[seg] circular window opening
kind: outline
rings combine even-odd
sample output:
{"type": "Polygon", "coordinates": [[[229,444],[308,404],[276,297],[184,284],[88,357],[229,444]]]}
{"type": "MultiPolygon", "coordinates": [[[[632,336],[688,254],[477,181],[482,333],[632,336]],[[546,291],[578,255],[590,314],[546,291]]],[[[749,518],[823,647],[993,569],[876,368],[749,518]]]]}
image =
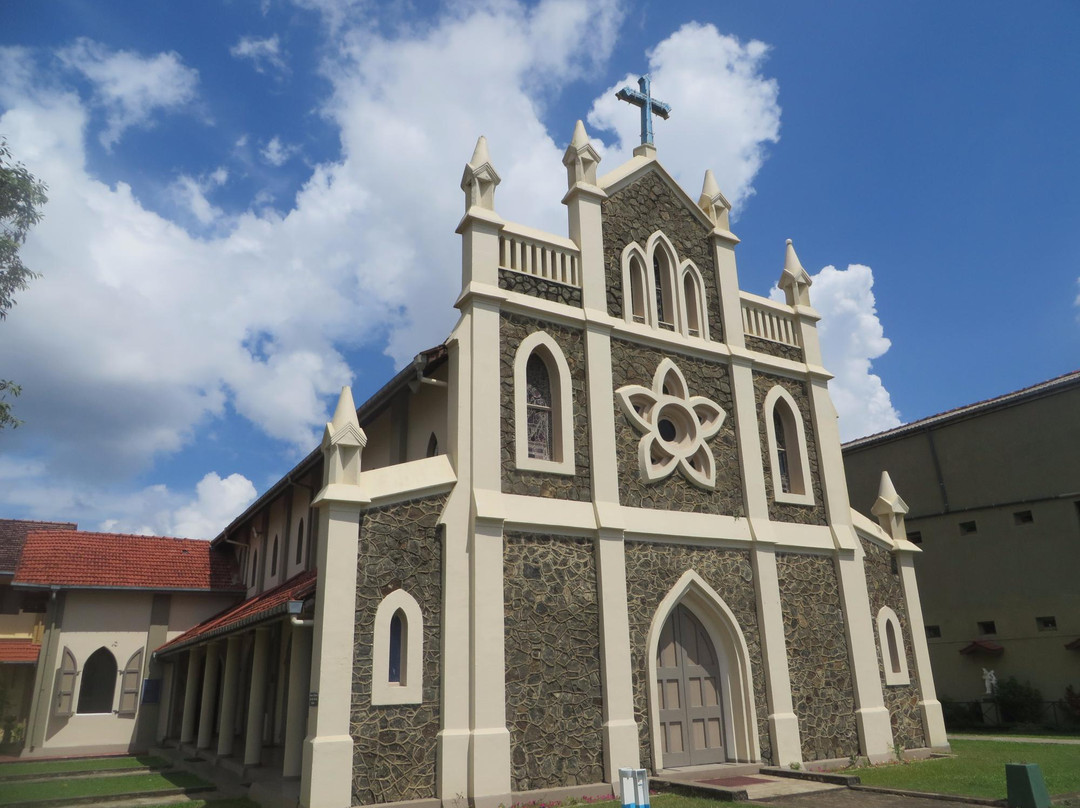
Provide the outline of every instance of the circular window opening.
{"type": "Polygon", "coordinates": [[[658,431],[660,436],[664,441],[671,442],[675,441],[677,435],[677,431],[676,427],[672,421],[666,418],[662,418],[658,424],[658,431]]]}

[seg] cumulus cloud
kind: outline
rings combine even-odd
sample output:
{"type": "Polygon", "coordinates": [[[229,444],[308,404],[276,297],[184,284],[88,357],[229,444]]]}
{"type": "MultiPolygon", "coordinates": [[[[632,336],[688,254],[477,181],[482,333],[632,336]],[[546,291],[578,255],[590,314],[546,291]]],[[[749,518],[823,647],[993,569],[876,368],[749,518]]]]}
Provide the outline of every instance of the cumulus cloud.
{"type": "Polygon", "coordinates": [[[266,162],[275,167],[280,167],[299,151],[299,146],[284,143],[278,136],[274,136],[261,151],[262,156],[266,162]]]}
{"type": "Polygon", "coordinates": [[[196,499],[174,511],[170,528],[170,535],[199,538],[212,538],[249,504],[255,499],[256,491],[251,481],[239,474],[232,474],[223,480],[216,472],[210,472],[196,485],[196,499]]]}
{"type": "MultiPolygon", "coordinates": [[[[829,384],[830,395],[839,414],[839,430],[844,441],[871,434],[900,425],[900,415],[892,405],[891,398],[880,377],[871,371],[872,360],[884,355],[891,346],[878,317],[873,292],[873,274],[870,267],[852,263],[846,270],[839,270],[831,265],[812,275],[811,303],[822,316],[818,329],[824,365],[835,377],[829,384]]],[[[774,287],[770,296],[778,300],[785,299],[782,292],[774,287]]]]}
{"type": "Polygon", "coordinates": [[[250,60],[257,72],[264,73],[269,67],[282,73],[289,71],[278,35],[265,38],[259,38],[251,36],[243,36],[230,50],[230,54],[236,58],[250,60]]]}
{"type": "Polygon", "coordinates": [[[153,114],[160,110],[171,111],[182,109],[195,100],[198,81],[198,71],[183,64],[181,57],[174,52],[162,53],[147,57],[130,51],[114,50],[87,38],[79,38],[74,44],[58,53],[60,60],[67,66],[83,74],[94,85],[96,101],[105,109],[107,126],[100,136],[101,143],[109,150],[119,140],[126,129],[136,126],[145,127],[153,125],[153,114]]]}
{"type": "MultiPolygon", "coordinates": [[[[714,26],[688,23],[648,52],[648,65],[653,96],[673,106],[668,120],[653,119],[659,158],[694,198],[698,195],[706,168],[712,168],[723,193],[732,204],[736,217],[741,204],[753,193],[753,180],[765,159],[768,145],[779,140],[781,110],[778,103],[778,83],[762,75],[769,47],[756,39],[744,43],[733,36],[721,34],[714,26]]],[[[626,103],[615,98],[615,93],[626,84],[637,90],[636,76],[629,74],[596,99],[587,119],[591,125],[615,132],[616,138],[603,156],[607,168],[616,167],[631,156],[632,149],[640,143],[640,122],[638,114],[630,114],[626,103]]]]}
{"type": "MultiPolygon", "coordinates": [[[[34,423],[4,437],[11,462],[39,463],[53,475],[92,475],[101,484],[126,479],[200,437],[215,419],[234,411],[299,454],[313,447],[333,396],[353,376],[344,356],[353,350],[384,351],[399,365],[448,334],[456,315],[451,306],[461,283],[455,227],[464,208],[459,179],[478,135],[485,134],[502,181],[496,207],[506,218],[565,233],[563,149],[571,131],[548,133],[539,115],[561,89],[604,64],[615,41],[621,13],[613,1],[543,0],[534,7],[510,3],[458,5],[422,29],[406,28],[387,35],[370,25],[348,26],[344,11],[324,64],[333,92],[321,111],[340,132],[341,160],[316,165],[287,210],[271,210],[263,193],[248,211],[222,216],[212,192],[229,179],[227,170],[181,175],[171,188],[184,214],[171,219],[144,206],[126,183],[104,184],[86,168],[86,139],[93,136],[90,102],[33,66],[24,51],[0,51],[13,68],[0,88],[0,127],[21,159],[50,185],[50,205],[23,249],[27,264],[43,272],[5,325],[0,364],[25,387],[19,406],[34,413],[34,423]],[[460,103],[461,87],[470,87],[470,103],[460,103]]],[[[666,91],[677,112],[662,136],[660,155],[694,196],[706,166],[725,176],[728,198],[746,198],[767,144],[777,139],[779,114],[775,84],[761,75],[766,47],[721,36],[712,26],[684,26],[649,55],[658,93],[666,91]],[[695,94],[677,83],[695,71],[703,73],[695,94]]],[[[153,110],[177,108],[194,96],[197,75],[173,53],[141,58],[82,41],[64,58],[95,76],[95,104],[112,98],[105,140],[113,143],[128,125],[146,125],[153,110]],[[122,56],[138,74],[147,64],[188,82],[148,80],[140,91],[124,91],[106,67],[122,56]]],[[[636,115],[624,107],[617,116],[600,96],[592,106],[597,124],[611,125],[618,138],[612,146],[595,139],[612,169],[636,141],[636,115]]],[[[177,493],[151,487],[139,492],[154,513],[123,524],[176,527],[177,493]]],[[[118,513],[139,511],[113,499],[118,513]]],[[[9,489],[0,501],[17,502],[9,489]]]]}

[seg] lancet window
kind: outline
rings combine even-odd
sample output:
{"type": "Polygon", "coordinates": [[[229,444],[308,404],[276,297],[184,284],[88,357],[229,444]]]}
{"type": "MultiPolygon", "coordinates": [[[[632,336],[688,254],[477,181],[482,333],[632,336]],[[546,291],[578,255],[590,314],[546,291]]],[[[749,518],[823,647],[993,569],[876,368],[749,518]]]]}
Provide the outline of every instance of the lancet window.
{"type": "Polygon", "coordinates": [[[553,452],[552,440],[553,424],[553,417],[550,376],[545,361],[535,352],[529,357],[526,368],[526,380],[528,455],[532,459],[551,460],[553,452]]]}
{"type": "Polygon", "coordinates": [[[423,617],[418,602],[404,589],[397,589],[388,594],[380,603],[376,610],[372,650],[373,655],[371,705],[416,704],[422,703],[423,657],[423,617]]]}
{"type": "Polygon", "coordinates": [[[574,474],[571,379],[569,366],[557,342],[547,332],[537,331],[527,336],[519,345],[514,363],[515,462],[518,469],[568,474],[574,474]]]}
{"type": "Polygon", "coordinates": [[[677,332],[687,337],[708,338],[704,286],[700,273],[691,261],[681,261],[671,243],[661,231],[657,231],[648,239],[644,248],[636,243],[629,244],[623,251],[624,320],[630,322],[677,332]]]}
{"type": "Polygon", "coordinates": [[[770,390],[765,399],[764,410],[774,501],[783,503],[813,505],[814,501],[804,423],[794,398],[782,386],[778,385],[770,390]]]}

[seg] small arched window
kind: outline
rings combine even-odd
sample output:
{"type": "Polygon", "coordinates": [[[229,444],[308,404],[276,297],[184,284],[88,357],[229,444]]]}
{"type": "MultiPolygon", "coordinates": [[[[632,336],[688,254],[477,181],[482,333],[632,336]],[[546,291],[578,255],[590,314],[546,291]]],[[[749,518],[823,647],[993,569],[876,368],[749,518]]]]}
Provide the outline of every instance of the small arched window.
{"type": "Polygon", "coordinates": [[[764,402],[764,417],[766,429],[774,500],[782,503],[814,505],[814,498],[804,424],[795,399],[782,386],[778,385],[769,390],[764,402]]]}
{"type": "Polygon", "coordinates": [[[902,639],[902,633],[898,616],[894,610],[886,606],[879,610],[877,617],[878,640],[886,686],[906,685],[910,683],[907,661],[906,652],[902,639]]]}
{"type": "Polygon", "coordinates": [[[418,704],[422,702],[423,656],[423,618],[419,605],[411,595],[401,588],[388,594],[376,609],[372,652],[373,656],[371,702],[374,706],[396,704],[418,704]]]}
{"type": "Polygon", "coordinates": [[[535,332],[522,340],[515,357],[514,371],[515,458],[518,469],[568,474],[574,474],[571,380],[569,367],[558,344],[546,332],[535,332]]]}
{"type": "Polygon", "coordinates": [[[251,578],[250,585],[252,586],[256,585],[257,581],[258,559],[258,548],[252,550],[251,578]]]}
{"type": "Polygon", "coordinates": [[[696,337],[700,336],[701,332],[699,319],[697,290],[695,280],[689,272],[684,275],[683,287],[684,297],[686,312],[687,335],[696,337]]]}
{"type": "Polygon", "coordinates": [[[646,284],[644,267],[639,256],[634,255],[630,260],[629,273],[630,295],[630,314],[633,322],[644,324],[648,323],[646,296],[646,284]]]}
{"type": "Polygon", "coordinates": [[[427,447],[426,456],[428,458],[437,456],[439,453],[439,446],[437,437],[434,432],[430,436],[427,447]]]}
{"type": "Polygon", "coordinates": [[[271,568],[270,572],[271,576],[275,576],[277,574],[278,558],[278,537],[276,534],[273,541],[271,557],[271,568]]]}
{"type": "Polygon", "coordinates": [[[304,520],[301,518],[298,525],[296,541],[296,550],[294,563],[297,565],[301,564],[303,559],[304,535],[304,520]]]}
{"type": "Polygon", "coordinates": [[[546,460],[553,460],[553,415],[551,381],[546,364],[537,352],[529,356],[526,368],[526,389],[528,458],[546,460]]]}
{"type": "Polygon", "coordinates": [[[675,330],[675,309],[671,279],[671,267],[670,260],[665,251],[657,250],[653,253],[653,275],[657,317],[657,321],[660,327],[670,330],[675,330]]]}
{"type": "Polygon", "coordinates": [[[107,648],[101,647],[89,657],[84,667],[78,701],[77,712],[81,714],[107,713],[112,711],[118,671],[117,664],[113,655],[107,648]]]}
{"type": "Polygon", "coordinates": [[[407,658],[407,649],[406,644],[408,632],[406,618],[402,610],[398,609],[391,618],[389,630],[388,673],[388,681],[392,684],[404,685],[405,662],[407,658]]]}

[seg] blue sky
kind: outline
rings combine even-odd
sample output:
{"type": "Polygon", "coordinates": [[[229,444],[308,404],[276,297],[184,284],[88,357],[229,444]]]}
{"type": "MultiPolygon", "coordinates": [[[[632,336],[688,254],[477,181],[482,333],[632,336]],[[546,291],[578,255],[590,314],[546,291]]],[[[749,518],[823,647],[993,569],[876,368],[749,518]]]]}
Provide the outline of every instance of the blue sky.
{"type": "Polygon", "coordinates": [[[190,3],[51,1],[0,6],[0,130],[16,155],[51,186],[46,218],[24,247],[24,259],[42,274],[0,327],[0,376],[22,382],[21,429],[0,433],[0,515],[79,521],[82,527],[208,536],[311,449],[343,382],[363,401],[417,351],[443,339],[453,325],[460,264],[454,228],[462,211],[459,175],[478,135],[485,134],[502,179],[496,206],[506,218],[565,233],[561,155],[577,118],[584,119],[609,171],[625,158],[636,137],[637,111],[613,100],[614,89],[646,69],[674,113],[655,127],[659,157],[694,198],[709,167],[734,206],[742,288],[766,295],[781,273],[784,240],[791,237],[810,273],[843,432],[848,439],[1022,387],[1077,368],[1080,344],[1076,222],[1080,220],[1079,104],[1080,7],[1071,2],[1006,3],[726,3],[570,2],[368,3],[345,0],[275,0],[190,3]]]}

